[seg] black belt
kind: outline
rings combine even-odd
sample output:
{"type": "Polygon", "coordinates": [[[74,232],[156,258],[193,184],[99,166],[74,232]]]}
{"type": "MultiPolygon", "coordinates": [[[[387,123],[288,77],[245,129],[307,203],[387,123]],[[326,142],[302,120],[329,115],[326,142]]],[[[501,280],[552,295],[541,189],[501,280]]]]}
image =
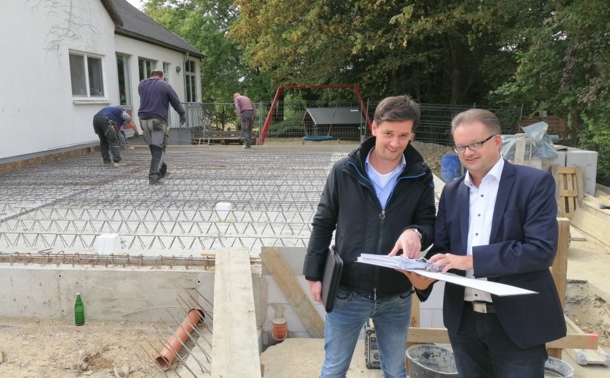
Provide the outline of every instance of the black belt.
{"type": "MultiPolygon", "coordinates": [[[[349,289],[345,288],[348,290],[354,293],[364,297],[368,299],[374,300],[378,300],[385,299],[396,296],[401,295],[406,292],[396,293],[385,293],[376,291],[370,292],[356,291],[358,290],[349,289]]],[[[411,295],[413,292],[413,290],[410,290],[411,295]]]]}
{"type": "Polygon", "coordinates": [[[465,301],[466,306],[467,306],[475,312],[484,314],[497,313],[493,304],[488,302],[477,302],[465,301]]]}

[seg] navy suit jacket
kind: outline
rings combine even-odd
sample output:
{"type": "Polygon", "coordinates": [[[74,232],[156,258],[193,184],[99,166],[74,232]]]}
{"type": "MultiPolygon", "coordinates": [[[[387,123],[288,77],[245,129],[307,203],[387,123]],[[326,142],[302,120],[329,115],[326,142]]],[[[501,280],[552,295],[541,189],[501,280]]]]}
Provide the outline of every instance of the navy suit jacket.
{"type": "MultiPolygon", "coordinates": [[[[473,247],[474,274],[476,278],[485,277],[489,280],[535,291],[540,294],[501,297],[492,296],[499,321],[515,344],[523,348],[539,345],[566,336],[566,326],[563,311],[556,288],[549,269],[556,255],[558,236],[557,211],[554,179],[549,173],[533,168],[515,165],[505,161],[493,215],[489,245],[473,247]]],[[[466,256],[469,218],[469,188],[463,183],[464,176],[447,184],[442,192],[435,227],[434,245],[427,257],[437,253],[449,253],[466,256]]],[[[459,329],[464,302],[464,287],[446,283],[443,308],[444,324],[450,333],[455,334],[459,329]]],[[[452,270],[456,274],[465,275],[464,271],[452,270]]]]}

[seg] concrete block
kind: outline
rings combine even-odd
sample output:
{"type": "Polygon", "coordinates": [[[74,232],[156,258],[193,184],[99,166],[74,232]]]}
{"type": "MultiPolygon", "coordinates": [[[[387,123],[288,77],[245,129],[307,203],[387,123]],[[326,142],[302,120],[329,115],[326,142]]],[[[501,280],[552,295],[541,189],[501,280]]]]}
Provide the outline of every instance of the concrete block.
{"type": "Polygon", "coordinates": [[[566,157],[566,167],[575,166],[580,166],[585,175],[585,180],[584,185],[586,193],[594,196],[596,187],[597,160],[598,154],[596,151],[591,151],[573,148],[569,148],[566,157]]]}
{"type": "Polygon", "coordinates": [[[98,254],[103,254],[107,255],[112,254],[118,254],[120,250],[120,236],[117,234],[101,234],[97,240],[97,248],[98,254]]]}

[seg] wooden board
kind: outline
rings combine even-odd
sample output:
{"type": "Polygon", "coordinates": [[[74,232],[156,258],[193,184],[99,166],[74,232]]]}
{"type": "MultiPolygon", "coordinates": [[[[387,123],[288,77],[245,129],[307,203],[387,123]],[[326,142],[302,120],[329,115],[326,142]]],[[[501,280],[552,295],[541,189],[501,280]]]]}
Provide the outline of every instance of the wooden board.
{"type": "Polygon", "coordinates": [[[597,215],[593,208],[589,212],[586,208],[591,206],[585,204],[575,212],[571,220],[573,226],[577,228],[582,232],[587,234],[604,244],[610,247],[610,223],[605,215],[597,215]]]}
{"type": "Polygon", "coordinates": [[[302,289],[286,262],[283,260],[276,247],[271,247],[264,250],[260,255],[261,259],[277,283],[309,332],[312,337],[316,338],[320,338],[324,337],[324,321],[316,310],[308,296],[302,289]]]}
{"type": "Polygon", "coordinates": [[[258,335],[255,312],[251,267],[248,248],[243,247],[238,248],[230,248],[218,251],[216,255],[216,265],[214,287],[214,313],[212,352],[212,378],[229,377],[261,378],[261,373],[258,340],[258,335]]]}
{"type": "MultiPolygon", "coordinates": [[[[577,363],[580,365],[601,365],[608,366],[609,360],[609,355],[600,347],[593,349],[567,348],[566,351],[573,359],[577,363]]],[[[572,332],[578,334],[586,334],[572,320],[566,317],[566,323],[569,332],[572,332]]]]}
{"type": "MultiPolygon", "coordinates": [[[[573,333],[569,333],[564,337],[546,344],[547,348],[554,349],[580,348],[585,349],[598,349],[598,336],[595,334],[573,333]]],[[[450,344],[447,328],[422,328],[414,327],[409,329],[408,341],[414,344],[429,343],[450,344]]]]}

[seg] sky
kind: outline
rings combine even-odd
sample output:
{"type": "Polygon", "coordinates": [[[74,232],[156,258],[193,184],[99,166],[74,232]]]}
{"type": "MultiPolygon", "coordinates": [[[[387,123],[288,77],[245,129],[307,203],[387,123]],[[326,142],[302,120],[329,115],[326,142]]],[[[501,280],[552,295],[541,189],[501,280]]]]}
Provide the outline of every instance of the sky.
{"type": "Polygon", "coordinates": [[[142,6],[141,0],[127,0],[130,4],[137,8],[141,10],[142,6]]]}

